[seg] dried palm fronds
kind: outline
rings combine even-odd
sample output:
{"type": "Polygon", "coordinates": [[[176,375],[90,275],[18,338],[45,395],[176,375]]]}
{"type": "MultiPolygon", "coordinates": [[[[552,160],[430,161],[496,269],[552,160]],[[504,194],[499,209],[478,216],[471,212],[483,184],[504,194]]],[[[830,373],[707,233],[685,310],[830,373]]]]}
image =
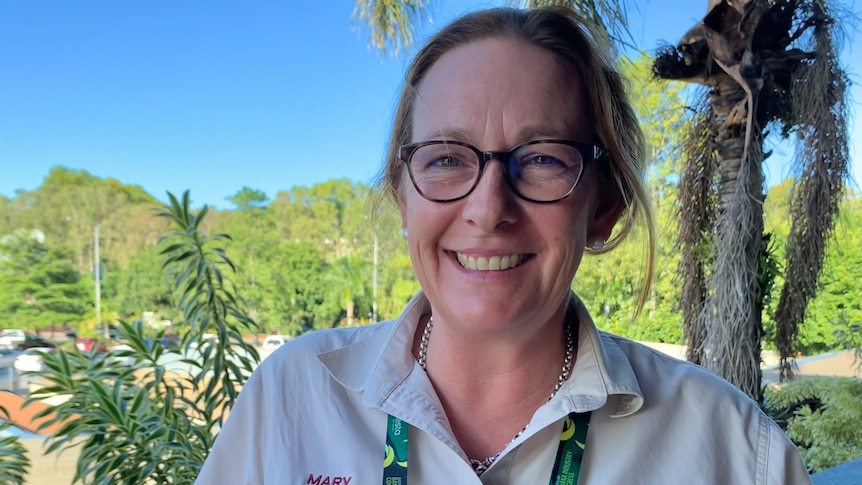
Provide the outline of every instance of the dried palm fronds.
{"type": "Polygon", "coordinates": [[[833,228],[845,182],[849,177],[849,153],[848,146],[846,92],[847,79],[838,62],[835,36],[839,34],[826,10],[827,3],[812,2],[811,18],[818,20],[808,41],[815,56],[814,62],[800,63],[795,72],[790,95],[792,119],[798,139],[793,168],[796,180],[791,196],[790,207],[792,224],[786,245],[785,279],[775,316],[777,328],[776,342],[781,356],[780,373],[782,380],[792,377],[792,358],[796,336],[805,316],[807,304],[815,295],[829,237],[833,228]]]}

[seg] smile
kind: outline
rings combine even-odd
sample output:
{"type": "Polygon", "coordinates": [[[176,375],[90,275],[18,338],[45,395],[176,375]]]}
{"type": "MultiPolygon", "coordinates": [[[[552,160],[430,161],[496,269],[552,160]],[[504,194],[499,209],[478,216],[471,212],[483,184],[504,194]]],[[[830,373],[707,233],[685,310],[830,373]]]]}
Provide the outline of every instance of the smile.
{"type": "Polygon", "coordinates": [[[516,254],[501,256],[494,256],[489,258],[469,256],[461,253],[456,253],[457,259],[461,266],[467,269],[479,271],[500,271],[514,268],[523,262],[524,256],[516,254]]]}

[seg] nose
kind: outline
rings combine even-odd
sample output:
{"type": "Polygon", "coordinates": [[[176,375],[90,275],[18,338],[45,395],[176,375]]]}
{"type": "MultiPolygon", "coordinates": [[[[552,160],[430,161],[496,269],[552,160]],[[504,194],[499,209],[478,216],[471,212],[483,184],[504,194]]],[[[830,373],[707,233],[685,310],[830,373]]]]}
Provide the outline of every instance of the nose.
{"type": "Polygon", "coordinates": [[[515,223],[518,218],[518,207],[517,197],[507,182],[502,162],[496,158],[487,161],[478,182],[471,193],[464,200],[464,207],[461,215],[470,223],[487,232],[491,232],[503,226],[515,223]]]}

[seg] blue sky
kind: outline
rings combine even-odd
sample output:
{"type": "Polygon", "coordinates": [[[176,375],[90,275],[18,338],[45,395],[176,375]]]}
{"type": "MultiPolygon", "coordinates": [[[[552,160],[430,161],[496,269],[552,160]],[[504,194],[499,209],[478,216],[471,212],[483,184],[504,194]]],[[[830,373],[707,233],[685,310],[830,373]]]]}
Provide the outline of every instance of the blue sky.
{"type": "MultiPolygon", "coordinates": [[[[379,167],[396,96],[409,55],[388,58],[369,46],[368,34],[352,21],[353,0],[290,2],[271,0],[244,2],[215,0],[177,1],[47,0],[38,2],[0,1],[0,193],[12,198],[17,189],[34,190],[53,166],[60,165],[138,185],[164,201],[166,190],[178,194],[190,188],[194,203],[230,207],[224,199],[245,186],[262,190],[272,198],[280,190],[342,177],[369,183],[379,167]]],[[[631,29],[637,45],[651,52],[660,39],[673,43],[705,13],[707,1],[651,0],[630,13],[631,29]]],[[[856,27],[844,47],[841,58],[851,70],[854,123],[851,134],[855,180],[862,183],[862,131],[860,127],[862,36],[856,27]]],[[[457,14],[505,2],[431,0],[426,27],[419,32],[419,41],[457,14]]],[[[766,170],[770,184],[787,175],[778,157],[766,170]]],[[[853,12],[862,12],[862,0],[851,0],[853,12]]]]}

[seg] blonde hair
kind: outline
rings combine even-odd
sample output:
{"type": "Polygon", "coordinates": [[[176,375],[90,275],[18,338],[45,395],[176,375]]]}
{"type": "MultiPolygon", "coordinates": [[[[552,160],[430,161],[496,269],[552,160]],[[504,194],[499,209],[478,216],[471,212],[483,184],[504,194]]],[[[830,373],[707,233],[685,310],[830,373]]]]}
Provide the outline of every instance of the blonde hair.
{"type": "Polygon", "coordinates": [[[412,117],[418,86],[432,66],[446,53],[471,42],[498,37],[517,39],[549,51],[573,64],[580,74],[599,142],[609,154],[609,162],[604,179],[626,204],[621,218],[622,224],[600,252],[606,252],[619,245],[629,234],[636,216],[640,215],[647,229],[647,253],[639,310],[646,301],[654,270],[655,248],[655,223],[644,184],[645,160],[644,137],[626,93],[624,79],[613,67],[608,39],[570,9],[559,7],[533,9],[497,8],[471,13],[456,20],[435,34],[418,53],[409,67],[400,95],[394,118],[384,165],[375,185],[377,195],[397,201],[403,180],[402,166],[397,159],[398,147],[412,142],[412,117]]]}

